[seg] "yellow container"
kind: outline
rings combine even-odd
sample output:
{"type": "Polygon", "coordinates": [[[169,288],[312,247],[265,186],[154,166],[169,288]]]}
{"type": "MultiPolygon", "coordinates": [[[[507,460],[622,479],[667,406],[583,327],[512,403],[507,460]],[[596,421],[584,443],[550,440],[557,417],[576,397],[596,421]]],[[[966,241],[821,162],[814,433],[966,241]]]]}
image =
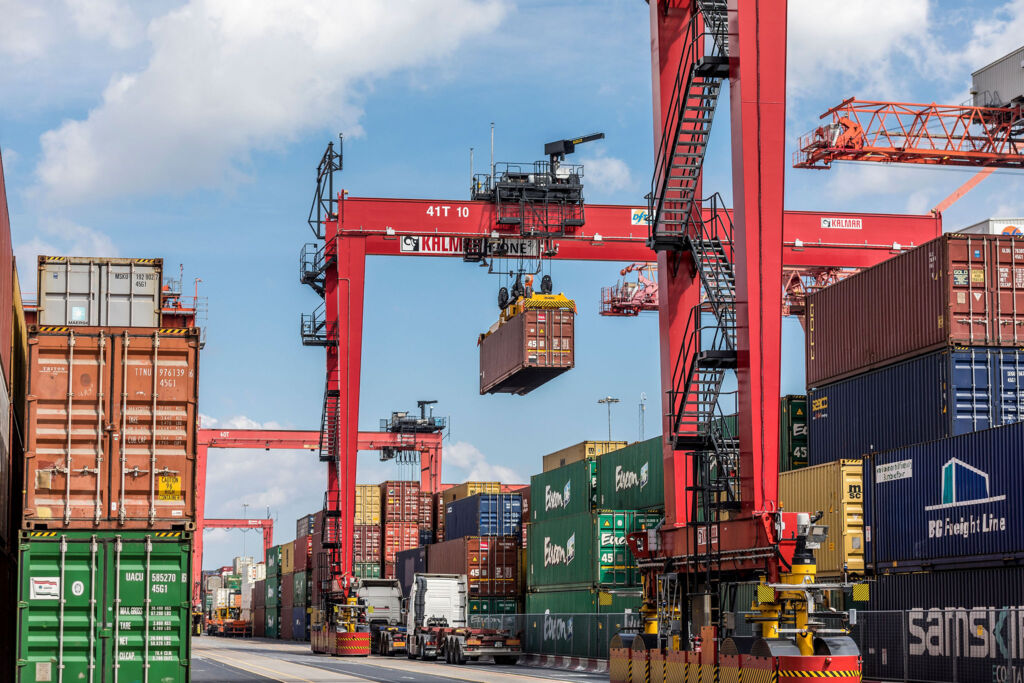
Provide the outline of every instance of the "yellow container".
{"type": "Polygon", "coordinates": [[[379,485],[356,485],[355,512],[355,525],[371,525],[380,524],[381,520],[381,490],[379,485]]]}
{"type": "Polygon", "coordinates": [[[861,460],[840,460],[831,463],[784,472],[779,475],[779,504],[786,511],[815,513],[820,510],[825,514],[818,523],[829,526],[827,537],[821,548],[814,551],[817,565],[817,576],[837,577],[843,574],[844,563],[849,573],[863,575],[865,566],[864,539],[863,468],[861,460]]]}
{"type": "Polygon", "coordinates": [[[455,486],[442,492],[442,498],[444,506],[446,506],[453,501],[458,500],[482,493],[501,493],[501,482],[465,482],[465,483],[455,486]]]}
{"type": "Polygon", "coordinates": [[[280,566],[282,574],[294,574],[294,541],[292,542],[286,543],[281,546],[281,564],[280,566]]]}
{"type": "Polygon", "coordinates": [[[584,441],[544,456],[543,457],[543,471],[547,472],[571,463],[586,459],[594,459],[609,452],[621,449],[629,444],[625,441],[584,441]]]}

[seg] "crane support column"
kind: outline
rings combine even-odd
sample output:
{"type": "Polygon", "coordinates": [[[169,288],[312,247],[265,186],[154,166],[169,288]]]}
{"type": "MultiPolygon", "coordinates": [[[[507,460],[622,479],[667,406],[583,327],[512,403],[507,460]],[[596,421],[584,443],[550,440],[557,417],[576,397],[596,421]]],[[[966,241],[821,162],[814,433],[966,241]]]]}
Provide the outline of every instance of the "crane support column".
{"type": "Polygon", "coordinates": [[[738,336],[739,434],[742,518],[776,503],[777,493],[779,401],[780,390],[781,290],[785,156],[785,99],[787,0],[729,0],[730,85],[738,336]]]}
{"type": "MultiPolygon", "coordinates": [[[[677,251],[661,251],[657,254],[658,266],[660,359],[661,364],[665,502],[666,526],[684,526],[692,508],[692,471],[686,453],[675,450],[672,441],[671,416],[674,409],[669,395],[673,388],[673,374],[677,361],[676,354],[684,345],[687,323],[693,308],[699,304],[699,285],[688,254],[677,251]]],[[[654,150],[659,148],[670,115],[674,85],[680,73],[688,73],[692,65],[680,63],[690,36],[686,28],[692,21],[696,8],[694,2],[684,2],[677,8],[660,1],[650,2],[654,150]]],[[[697,195],[701,192],[699,181],[697,195]]]]}

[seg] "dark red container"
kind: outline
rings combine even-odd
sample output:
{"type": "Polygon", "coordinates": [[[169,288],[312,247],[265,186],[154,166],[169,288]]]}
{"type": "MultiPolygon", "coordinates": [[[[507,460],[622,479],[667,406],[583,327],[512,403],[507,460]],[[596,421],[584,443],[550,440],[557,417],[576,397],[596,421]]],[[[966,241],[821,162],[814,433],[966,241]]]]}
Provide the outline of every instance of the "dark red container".
{"type": "Polygon", "coordinates": [[[381,523],[398,522],[418,522],[420,517],[420,488],[418,483],[410,481],[387,481],[380,484],[381,496],[381,523]]]}
{"type": "Polygon", "coordinates": [[[252,604],[253,609],[260,609],[265,607],[266,591],[265,580],[260,580],[253,583],[252,604]]]}
{"type": "Polygon", "coordinates": [[[265,627],[266,611],[264,607],[253,608],[253,637],[266,637],[265,627]]]}
{"type": "Polygon", "coordinates": [[[377,525],[355,525],[353,543],[354,562],[380,562],[382,547],[382,534],[381,527],[377,525]]]}
{"type": "Polygon", "coordinates": [[[294,544],[294,555],[293,560],[295,572],[306,571],[310,568],[311,563],[312,545],[312,536],[307,535],[302,537],[297,538],[294,544]],[[299,552],[301,548],[304,552],[299,552]]]}
{"type": "Polygon", "coordinates": [[[433,495],[428,492],[421,491],[419,495],[419,524],[423,527],[434,529],[434,516],[433,495]]]}
{"type": "Polygon", "coordinates": [[[445,524],[444,503],[441,491],[432,495],[432,508],[434,512],[435,528],[435,542],[441,542],[445,540],[445,524]]]}
{"type": "Polygon", "coordinates": [[[294,625],[293,620],[290,616],[293,610],[291,606],[283,606],[279,613],[279,640],[292,640],[294,637],[294,625]],[[282,616],[287,612],[289,616],[286,618],[282,616]]]}
{"type": "Polygon", "coordinates": [[[280,575],[280,591],[282,612],[286,608],[290,608],[294,606],[295,602],[294,595],[294,580],[293,575],[289,573],[280,575]]]}
{"type": "Polygon", "coordinates": [[[419,528],[416,522],[392,522],[383,525],[382,547],[383,546],[382,558],[385,564],[395,562],[395,555],[399,552],[419,546],[419,528]]]}
{"type": "Polygon", "coordinates": [[[950,345],[1024,347],[1024,237],[951,233],[931,241],[808,296],[806,323],[807,332],[806,361],[808,387],[816,387],[950,345]]]}
{"type": "Polygon", "coordinates": [[[482,597],[518,595],[519,555],[519,537],[498,537],[478,536],[460,538],[429,546],[427,550],[427,568],[430,573],[463,574],[467,576],[469,595],[482,597]]]}
{"type": "Polygon", "coordinates": [[[574,366],[574,310],[563,308],[542,309],[530,308],[518,313],[499,325],[494,331],[480,336],[480,394],[507,393],[523,395],[535,389],[574,366]]]}
{"type": "Polygon", "coordinates": [[[382,578],[392,579],[396,578],[396,562],[384,562],[382,569],[382,578]]]}

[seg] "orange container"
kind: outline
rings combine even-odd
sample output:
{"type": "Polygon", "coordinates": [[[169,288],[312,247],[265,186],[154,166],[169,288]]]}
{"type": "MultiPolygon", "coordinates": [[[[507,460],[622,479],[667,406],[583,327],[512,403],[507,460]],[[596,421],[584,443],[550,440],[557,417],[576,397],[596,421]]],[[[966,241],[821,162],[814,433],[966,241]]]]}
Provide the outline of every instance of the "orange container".
{"type": "Polygon", "coordinates": [[[199,346],[198,329],[32,327],[29,340],[28,401],[24,476],[22,529],[194,529],[196,477],[195,469],[199,346]]]}

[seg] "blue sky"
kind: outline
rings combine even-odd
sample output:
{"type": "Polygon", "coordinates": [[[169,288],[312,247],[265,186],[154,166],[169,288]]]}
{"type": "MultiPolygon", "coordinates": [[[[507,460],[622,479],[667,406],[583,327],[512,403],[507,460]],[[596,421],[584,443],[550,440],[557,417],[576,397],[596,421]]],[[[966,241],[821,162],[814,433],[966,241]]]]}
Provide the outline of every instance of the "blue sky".
{"type": "MultiPolygon", "coordinates": [[[[366,0],[261,3],[258,9],[216,0],[132,3],[117,0],[34,3],[0,0],[0,134],[15,242],[25,291],[34,289],[31,265],[36,253],[162,257],[173,270],[184,263],[186,281],[199,276],[211,311],[201,373],[201,411],[212,425],[316,428],[319,420],[324,366],[322,351],[299,345],[298,315],[317,306],[317,296],[297,282],[298,251],[310,235],[305,224],[317,161],[328,139],[346,133],[343,185],[354,196],[466,198],[468,147],[475,146],[478,171],[485,167],[490,122],[495,121],[497,160],[533,160],[546,141],[601,129],[608,138],[581,148],[574,160],[586,164],[588,201],[641,204],[653,165],[647,6],[638,0],[441,0],[392,4],[366,0]]],[[[636,440],[639,395],[648,395],[647,436],[658,433],[658,384],[656,318],[608,319],[597,316],[599,288],[615,281],[620,264],[555,264],[555,287],[579,301],[577,369],[526,397],[478,396],[476,335],[495,320],[495,278],[457,260],[371,258],[368,270],[360,424],[371,430],[394,409],[413,409],[417,398],[439,399],[438,411],[453,420],[444,478],[499,477],[526,481],[547,451],[607,434],[606,412],[595,400],[609,394],[622,398],[613,413],[613,438],[636,440]]],[[[872,0],[850,3],[790,0],[788,141],[814,127],[819,113],[847,97],[952,103],[966,100],[971,71],[1016,47],[1024,33],[1024,1],[872,0]]],[[[240,517],[243,503],[278,517],[277,540],[293,538],[293,520],[320,505],[324,469],[310,453],[220,452],[211,455],[207,515],[240,517]]],[[[787,170],[786,208],[925,213],[970,176],[966,172],[857,165],[821,172],[787,170]]],[[[1024,216],[1021,175],[997,173],[945,214],[947,230],[993,216],[1024,216]]],[[[715,126],[704,187],[730,195],[728,119],[720,114],[715,126]]],[[[783,392],[800,393],[803,382],[800,326],[786,321],[783,392]]],[[[242,550],[242,532],[208,532],[206,566],[223,564],[242,550]]],[[[359,478],[375,482],[395,470],[364,454],[359,478]]],[[[249,533],[244,539],[250,552],[259,540],[249,533]]]]}

